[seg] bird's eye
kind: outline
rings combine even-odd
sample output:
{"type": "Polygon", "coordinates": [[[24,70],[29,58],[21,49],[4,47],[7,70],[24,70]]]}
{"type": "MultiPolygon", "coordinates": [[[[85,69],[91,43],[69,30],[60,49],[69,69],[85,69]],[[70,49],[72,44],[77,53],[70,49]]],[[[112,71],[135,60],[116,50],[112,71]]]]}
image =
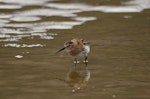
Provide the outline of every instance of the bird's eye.
{"type": "Polygon", "coordinates": [[[83,38],[82,40],[81,38],[81,42],[84,42],[83,38]]]}
{"type": "Polygon", "coordinates": [[[69,44],[70,44],[74,43],[70,41],[69,44]]]}

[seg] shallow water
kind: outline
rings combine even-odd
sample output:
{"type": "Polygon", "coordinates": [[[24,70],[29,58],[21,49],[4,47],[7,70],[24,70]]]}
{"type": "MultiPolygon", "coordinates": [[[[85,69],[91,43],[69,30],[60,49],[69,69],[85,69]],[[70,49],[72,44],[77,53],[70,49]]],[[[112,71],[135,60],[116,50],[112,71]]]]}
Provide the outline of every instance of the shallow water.
{"type": "Polygon", "coordinates": [[[114,98],[119,99],[150,99],[150,85],[150,50],[150,27],[150,1],[148,0],[81,0],[28,0],[1,0],[0,3],[0,99],[47,99],[51,98],[56,99],[72,99],[79,98],[86,99],[110,99],[114,98]],[[73,38],[83,38],[89,41],[91,45],[91,52],[89,56],[88,70],[85,70],[85,65],[81,62],[77,65],[76,70],[74,69],[73,58],[64,52],[54,55],[53,53],[63,46],[63,42],[73,38]]]}

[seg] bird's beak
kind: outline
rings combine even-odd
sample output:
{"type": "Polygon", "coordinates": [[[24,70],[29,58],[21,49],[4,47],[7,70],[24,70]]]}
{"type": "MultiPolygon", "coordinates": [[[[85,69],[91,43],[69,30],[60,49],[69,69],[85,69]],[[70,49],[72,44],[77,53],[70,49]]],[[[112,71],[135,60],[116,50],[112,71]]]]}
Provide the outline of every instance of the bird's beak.
{"type": "Polygon", "coordinates": [[[62,48],[55,52],[55,54],[56,54],[66,49],[66,48],[70,46],[70,45],[67,46],[62,48]]]}

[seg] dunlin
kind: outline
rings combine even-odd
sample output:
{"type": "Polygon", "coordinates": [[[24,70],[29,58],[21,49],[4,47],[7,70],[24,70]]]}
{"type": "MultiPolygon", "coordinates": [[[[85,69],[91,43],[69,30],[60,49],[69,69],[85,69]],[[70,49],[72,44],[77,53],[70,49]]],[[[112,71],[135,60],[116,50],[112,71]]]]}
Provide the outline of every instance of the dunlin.
{"type": "Polygon", "coordinates": [[[77,62],[78,63],[80,62],[78,61],[77,61],[77,57],[84,57],[84,62],[87,67],[88,59],[87,61],[87,57],[90,51],[90,46],[88,42],[82,39],[73,39],[69,41],[67,41],[64,43],[64,47],[57,51],[56,53],[58,53],[64,50],[68,51],[66,52],[69,53],[72,57],[73,55],[75,57],[74,62],[76,67],[77,62]]]}

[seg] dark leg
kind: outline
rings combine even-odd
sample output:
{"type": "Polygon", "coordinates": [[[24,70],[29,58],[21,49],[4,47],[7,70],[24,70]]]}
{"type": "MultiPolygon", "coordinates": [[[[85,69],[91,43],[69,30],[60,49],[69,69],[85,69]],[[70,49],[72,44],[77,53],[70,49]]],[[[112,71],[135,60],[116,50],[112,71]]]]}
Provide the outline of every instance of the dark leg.
{"type": "Polygon", "coordinates": [[[87,67],[88,60],[86,55],[85,57],[85,61],[84,59],[85,65],[87,67]]]}

